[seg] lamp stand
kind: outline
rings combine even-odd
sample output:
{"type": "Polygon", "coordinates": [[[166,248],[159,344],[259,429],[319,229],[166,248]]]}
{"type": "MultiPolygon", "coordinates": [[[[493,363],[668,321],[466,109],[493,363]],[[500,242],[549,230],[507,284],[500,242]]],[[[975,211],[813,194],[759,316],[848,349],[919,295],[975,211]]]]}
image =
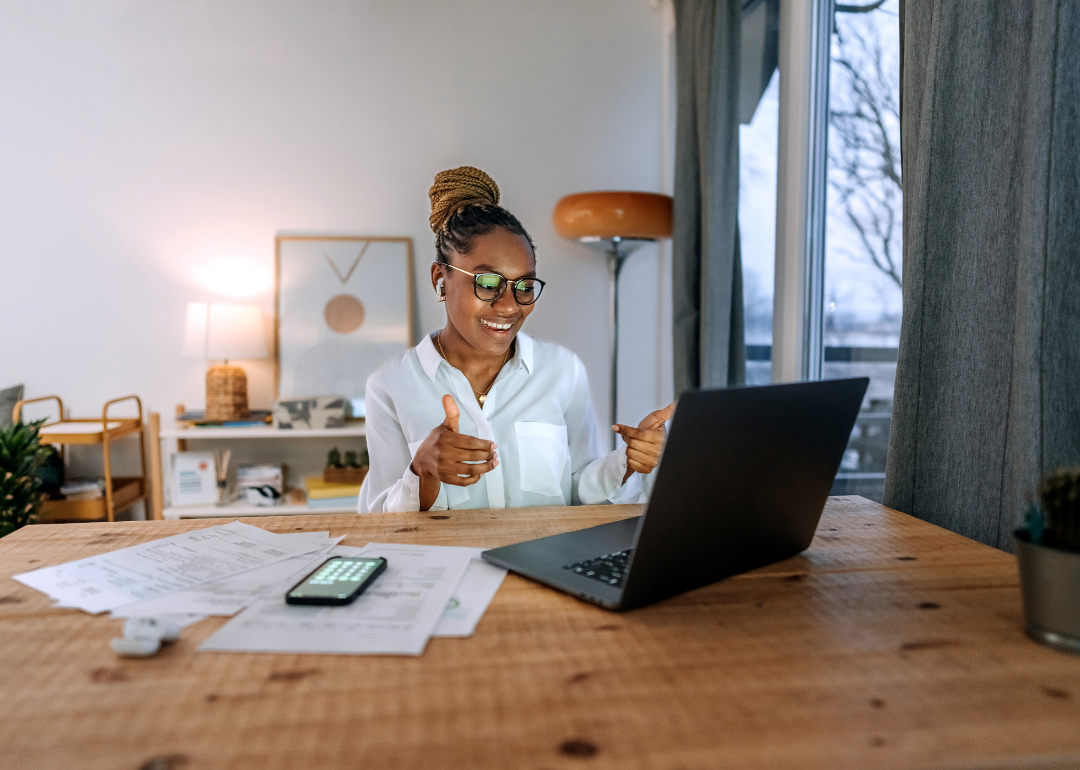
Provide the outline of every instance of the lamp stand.
{"type": "MultiPolygon", "coordinates": [[[[619,320],[619,299],[618,284],[622,268],[630,254],[642,245],[652,242],[652,239],[637,239],[615,237],[611,238],[581,238],[581,242],[604,254],[606,258],[609,272],[609,327],[611,358],[610,367],[610,426],[617,423],[619,320]]],[[[617,448],[617,435],[613,431],[611,441],[612,449],[617,448]]]]}
{"type": "Polygon", "coordinates": [[[229,366],[227,359],[223,365],[213,366],[207,371],[206,380],[207,389],[205,419],[209,421],[223,421],[244,420],[249,418],[246,374],[242,368],[235,366],[229,366]]]}

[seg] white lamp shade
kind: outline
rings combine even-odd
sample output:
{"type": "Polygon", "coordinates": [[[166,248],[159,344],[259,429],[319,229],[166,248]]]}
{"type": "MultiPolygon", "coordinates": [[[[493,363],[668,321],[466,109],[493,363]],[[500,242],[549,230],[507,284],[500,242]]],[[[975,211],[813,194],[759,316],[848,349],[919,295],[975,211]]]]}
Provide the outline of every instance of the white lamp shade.
{"type": "Polygon", "coordinates": [[[206,359],[246,359],[267,358],[269,354],[261,310],[258,305],[250,304],[241,305],[197,302],[188,303],[183,352],[185,356],[206,359]]]}

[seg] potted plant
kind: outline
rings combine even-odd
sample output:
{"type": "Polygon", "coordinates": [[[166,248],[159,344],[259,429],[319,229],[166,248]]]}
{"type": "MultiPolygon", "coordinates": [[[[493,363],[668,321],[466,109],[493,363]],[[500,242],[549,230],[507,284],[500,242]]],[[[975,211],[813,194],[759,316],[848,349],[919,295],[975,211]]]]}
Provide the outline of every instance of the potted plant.
{"type": "Polygon", "coordinates": [[[362,483],[367,473],[367,451],[363,452],[362,465],[356,452],[350,450],[345,453],[344,465],[340,454],[336,447],[329,452],[327,466],[324,470],[323,479],[326,483],[348,484],[353,485],[362,483]]]}
{"type": "Polygon", "coordinates": [[[1057,649],[1080,654],[1080,468],[1058,470],[1044,477],[1039,492],[1040,504],[1033,504],[1028,512],[1026,528],[1017,530],[1015,534],[1022,586],[1026,631],[1031,638],[1057,649]]]}
{"type": "Polygon", "coordinates": [[[43,499],[42,482],[37,474],[48,453],[48,449],[40,445],[38,432],[43,420],[29,424],[14,423],[0,429],[0,538],[26,525],[34,522],[43,499]]]}

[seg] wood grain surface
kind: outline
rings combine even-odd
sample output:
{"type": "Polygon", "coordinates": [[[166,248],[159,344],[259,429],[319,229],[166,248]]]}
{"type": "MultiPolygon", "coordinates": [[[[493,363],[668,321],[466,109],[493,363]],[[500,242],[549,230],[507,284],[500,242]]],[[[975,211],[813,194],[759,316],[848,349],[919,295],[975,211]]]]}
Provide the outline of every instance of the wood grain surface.
{"type": "MultiPolygon", "coordinates": [[[[121,622],[72,610],[51,609],[49,598],[10,579],[10,575],[221,522],[202,520],[30,526],[0,541],[0,768],[140,769],[497,768],[1063,768],[1080,766],[1080,658],[1043,648],[1024,637],[1015,558],[866,500],[831,497],[811,549],[789,560],[630,613],[614,614],[510,574],[471,639],[432,639],[422,658],[195,652],[198,644],[226,621],[213,618],[185,630],[181,639],[150,660],[120,659],[108,647],[121,622]]],[[[356,547],[372,540],[490,547],[637,515],[636,505],[397,514],[251,518],[244,520],[276,532],[328,530],[356,547]]]]}

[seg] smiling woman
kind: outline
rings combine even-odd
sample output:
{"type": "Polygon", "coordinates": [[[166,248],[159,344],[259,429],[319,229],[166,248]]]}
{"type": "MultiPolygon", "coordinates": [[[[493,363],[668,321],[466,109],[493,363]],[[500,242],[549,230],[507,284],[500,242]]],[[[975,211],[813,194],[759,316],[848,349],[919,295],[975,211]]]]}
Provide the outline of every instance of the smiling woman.
{"type": "Polygon", "coordinates": [[[437,301],[445,303],[447,322],[444,328],[375,372],[367,382],[367,433],[371,468],[360,493],[359,512],[644,502],[651,484],[651,473],[658,463],[673,405],[648,415],[637,427],[611,426],[623,436],[627,446],[604,455],[594,419],[585,370],[577,356],[563,347],[531,338],[520,331],[546,285],[537,276],[534,243],[517,218],[499,205],[499,188],[487,174],[469,166],[439,173],[430,191],[436,260],[431,267],[431,280],[437,301]]]}

